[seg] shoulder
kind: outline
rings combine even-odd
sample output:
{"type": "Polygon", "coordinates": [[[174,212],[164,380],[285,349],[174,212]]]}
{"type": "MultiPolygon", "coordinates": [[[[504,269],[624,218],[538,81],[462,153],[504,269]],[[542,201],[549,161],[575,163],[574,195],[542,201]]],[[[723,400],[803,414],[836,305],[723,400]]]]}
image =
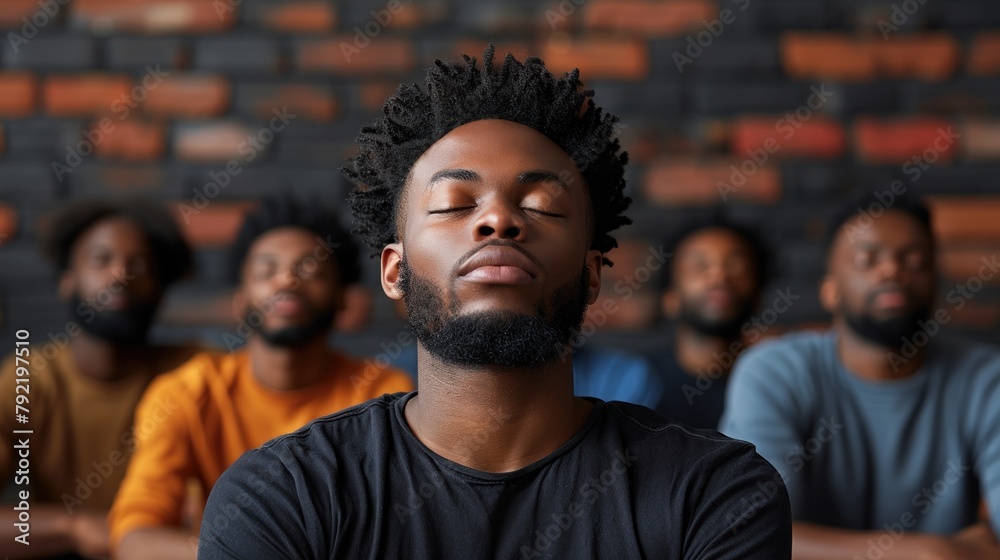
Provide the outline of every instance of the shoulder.
{"type": "Polygon", "coordinates": [[[762,342],[746,350],[736,361],[732,375],[734,383],[741,385],[748,383],[789,383],[794,384],[811,383],[816,377],[828,373],[827,361],[834,349],[834,340],[831,332],[796,332],[762,342]]]}
{"type": "Polygon", "coordinates": [[[230,354],[214,350],[198,352],[174,369],[156,376],[149,386],[145,399],[156,395],[173,394],[196,400],[207,393],[212,385],[221,383],[227,387],[234,382],[241,364],[247,358],[240,352],[230,354]]]}

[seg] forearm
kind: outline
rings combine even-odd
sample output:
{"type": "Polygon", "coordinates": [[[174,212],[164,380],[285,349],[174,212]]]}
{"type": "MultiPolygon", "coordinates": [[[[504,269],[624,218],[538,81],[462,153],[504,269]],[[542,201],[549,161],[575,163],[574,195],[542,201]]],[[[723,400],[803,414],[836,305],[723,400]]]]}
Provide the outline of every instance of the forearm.
{"type": "Polygon", "coordinates": [[[28,546],[14,539],[24,533],[14,525],[20,522],[12,504],[3,504],[0,513],[0,557],[19,558],[34,558],[59,555],[75,552],[75,545],[72,535],[72,525],[70,516],[63,507],[56,505],[48,505],[44,504],[32,505],[29,511],[30,517],[28,522],[30,529],[27,538],[28,546]]]}
{"type": "Polygon", "coordinates": [[[841,560],[854,557],[869,558],[880,558],[880,560],[913,560],[932,557],[926,555],[943,547],[946,538],[932,535],[915,533],[891,533],[887,531],[853,531],[800,522],[793,522],[793,560],[841,560]]]}
{"type": "Polygon", "coordinates": [[[116,560],[195,560],[198,541],[197,537],[184,530],[176,528],[143,528],[127,533],[122,539],[115,556],[116,560]]]}

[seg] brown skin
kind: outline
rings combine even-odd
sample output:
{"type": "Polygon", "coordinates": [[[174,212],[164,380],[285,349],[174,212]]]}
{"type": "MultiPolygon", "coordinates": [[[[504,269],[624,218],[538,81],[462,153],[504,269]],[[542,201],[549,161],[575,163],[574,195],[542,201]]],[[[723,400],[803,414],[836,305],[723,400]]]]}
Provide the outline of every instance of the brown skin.
{"type": "MultiPolygon", "coordinates": [[[[589,267],[589,303],[596,301],[600,284],[601,252],[591,249],[592,229],[588,220],[589,200],[581,174],[570,157],[547,137],[528,127],[502,120],[481,120],[456,128],[429,148],[413,165],[401,209],[401,242],[386,246],[381,254],[382,288],[395,301],[403,297],[397,285],[403,251],[414,275],[428,280],[442,290],[446,305],[451,305],[449,286],[453,285],[459,314],[480,310],[500,310],[529,315],[560,286],[577,277],[584,266],[589,267]],[[522,284],[483,283],[460,279],[454,271],[464,256],[494,240],[512,240],[537,264],[537,276],[522,284]],[[541,171],[556,177],[570,173],[565,190],[554,179],[519,181],[524,173],[541,171]],[[447,170],[469,170],[479,176],[475,179],[443,178],[431,185],[434,174],[447,170]],[[433,213],[449,209],[461,209],[445,213],[433,213]]],[[[590,403],[573,395],[572,363],[556,360],[529,371],[490,365],[473,368],[445,364],[418,345],[419,393],[406,404],[405,417],[417,438],[439,455],[468,467],[489,472],[511,472],[549,455],[579,431],[593,407],[590,403]]]]}
{"type": "MultiPolygon", "coordinates": [[[[339,312],[344,306],[344,291],[337,278],[337,271],[332,257],[317,250],[316,234],[302,228],[284,227],[271,230],[259,236],[251,245],[244,262],[240,284],[233,297],[233,314],[238,321],[245,319],[248,303],[254,310],[274,309],[264,315],[263,327],[270,330],[305,324],[319,311],[332,303],[339,312]]],[[[264,385],[274,390],[288,391],[306,388],[322,380],[329,372],[329,351],[326,345],[328,329],[297,346],[290,348],[272,346],[255,334],[247,342],[253,375],[264,385]]],[[[137,529],[123,536],[116,558],[133,560],[170,559],[195,559],[197,550],[197,538],[184,529],[169,527],[137,529]]]]}
{"type": "MultiPolygon", "coordinates": [[[[692,305],[705,319],[732,320],[740,311],[742,303],[759,297],[758,271],[751,249],[738,234],[723,228],[708,228],[688,235],[675,251],[672,286],[662,295],[662,308],[665,315],[675,319],[680,315],[682,302],[692,305]]],[[[728,352],[732,339],[706,336],[680,323],[677,328],[675,344],[677,360],[686,372],[696,376],[718,362],[717,355],[728,352]]]]}
{"type": "MultiPolygon", "coordinates": [[[[94,224],[79,236],[72,247],[67,269],[61,274],[58,285],[58,296],[66,302],[75,292],[84,302],[93,301],[95,306],[123,309],[135,303],[158,301],[163,294],[155,268],[155,256],[141,228],[126,217],[109,217],[94,224]]],[[[105,511],[80,511],[70,516],[61,504],[39,504],[32,507],[31,548],[14,543],[13,511],[0,512],[0,555],[16,558],[41,557],[75,552],[88,557],[107,557],[109,553],[108,532],[105,511]]],[[[151,348],[119,346],[81,330],[70,339],[68,347],[79,374],[96,381],[111,382],[123,379],[136,369],[137,365],[148,359],[151,348]]],[[[74,317],[75,322],[86,319],[74,317]]]]}
{"type": "MultiPolygon", "coordinates": [[[[855,313],[866,308],[868,294],[889,287],[905,295],[903,307],[876,301],[871,311],[878,317],[887,317],[932,300],[935,293],[934,259],[930,241],[921,226],[907,214],[899,211],[888,211],[865,229],[853,229],[853,240],[843,228],[832,246],[828,262],[828,274],[822,281],[820,295],[823,306],[834,315],[834,328],[837,334],[839,359],[851,373],[869,381],[881,381],[907,377],[914,374],[924,362],[924,349],[896,374],[886,358],[889,351],[854,334],[846,324],[840,311],[842,303],[855,313]]],[[[1000,547],[987,524],[980,522],[951,537],[908,532],[882,556],[882,560],[984,560],[1000,558],[1000,547]]],[[[793,525],[793,559],[798,560],[832,560],[864,555],[869,546],[868,541],[885,534],[878,531],[850,531],[795,521],[793,525]]]]}

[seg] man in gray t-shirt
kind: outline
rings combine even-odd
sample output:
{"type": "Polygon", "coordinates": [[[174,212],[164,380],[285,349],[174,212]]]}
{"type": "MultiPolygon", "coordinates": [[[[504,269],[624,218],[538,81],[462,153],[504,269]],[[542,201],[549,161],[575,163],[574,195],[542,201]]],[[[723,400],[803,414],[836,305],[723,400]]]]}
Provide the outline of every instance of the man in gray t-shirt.
{"type": "MultiPolygon", "coordinates": [[[[960,288],[948,293],[945,306],[935,307],[934,243],[928,210],[920,201],[901,196],[887,209],[884,199],[860,199],[845,207],[832,224],[825,277],[820,288],[821,302],[833,315],[833,328],[825,333],[799,333],[759,345],[739,359],[731,379],[720,430],[728,436],[749,441],[777,468],[787,487],[792,503],[795,559],[851,558],[891,560],[921,558],[976,560],[1000,558],[995,535],[1000,534],[1000,350],[950,338],[940,332],[958,306],[970,304],[960,288]],[[993,520],[980,522],[979,509],[984,498],[993,520]]],[[[988,280],[999,268],[987,256],[978,276],[988,280]]]]}

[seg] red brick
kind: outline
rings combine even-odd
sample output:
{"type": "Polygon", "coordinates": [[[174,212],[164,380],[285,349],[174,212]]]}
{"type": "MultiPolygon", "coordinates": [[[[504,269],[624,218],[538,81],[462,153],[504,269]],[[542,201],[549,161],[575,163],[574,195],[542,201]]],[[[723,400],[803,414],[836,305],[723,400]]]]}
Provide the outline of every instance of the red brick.
{"type": "Polygon", "coordinates": [[[957,150],[957,141],[949,140],[947,131],[953,130],[951,121],[932,117],[916,117],[904,119],[878,119],[864,116],[855,122],[855,146],[860,158],[869,163],[884,164],[903,164],[918,157],[929,163],[950,161],[957,150]],[[954,142],[949,146],[948,141],[954,142]]]}
{"type": "Polygon", "coordinates": [[[1000,32],[985,32],[977,35],[970,44],[970,50],[967,62],[967,73],[974,75],[993,75],[1000,74],[1000,32]]]}
{"type": "Polygon", "coordinates": [[[72,76],[52,76],[46,80],[43,90],[44,106],[50,116],[83,116],[111,114],[113,102],[129,95],[133,84],[129,77],[117,75],[85,74],[72,76]]]}
{"type": "Polygon", "coordinates": [[[273,116],[273,109],[287,107],[290,112],[314,121],[326,122],[331,120],[337,115],[338,105],[336,100],[331,93],[323,89],[307,85],[288,85],[276,88],[272,94],[257,99],[251,109],[256,116],[269,119],[273,116]]]}
{"type": "Polygon", "coordinates": [[[995,274],[989,265],[995,258],[1000,259],[1000,242],[989,249],[973,249],[961,247],[945,247],[940,251],[939,260],[941,271],[946,280],[942,285],[948,290],[950,284],[956,282],[963,284],[978,276],[983,283],[993,286],[1000,286],[1000,274],[995,274]]]}
{"type": "Polygon", "coordinates": [[[201,209],[197,209],[190,200],[180,200],[173,209],[175,215],[187,240],[194,246],[198,248],[209,247],[222,247],[232,244],[247,212],[256,206],[254,202],[247,202],[213,201],[201,209]]]}
{"type": "Polygon", "coordinates": [[[216,116],[227,112],[231,102],[231,88],[225,78],[214,76],[189,76],[170,76],[155,88],[151,89],[143,105],[143,109],[147,112],[156,115],[175,117],[195,118],[216,116]]]}
{"type": "Polygon", "coordinates": [[[0,73],[0,117],[22,117],[31,116],[35,111],[36,99],[38,92],[37,82],[33,74],[18,72],[10,72],[8,73],[0,73]]]}
{"type": "Polygon", "coordinates": [[[165,190],[174,188],[173,179],[163,168],[153,166],[119,165],[105,165],[99,168],[98,176],[102,185],[109,191],[124,191],[132,193],[139,191],[150,194],[150,196],[157,196],[165,190]]]}
{"type": "Polygon", "coordinates": [[[715,2],[708,0],[679,0],[654,2],[646,0],[591,0],[584,8],[584,24],[588,29],[617,31],[633,35],[638,34],[649,36],[671,36],[704,29],[701,22],[720,18],[720,11],[715,2]]]}
{"type": "Polygon", "coordinates": [[[762,150],[771,157],[824,158],[839,158],[844,152],[846,144],[846,132],[840,122],[827,117],[816,115],[806,121],[801,122],[801,126],[793,130],[793,135],[786,139],[788,132],[782,127],[780,132],[776,123],[783,117],[774,118],[766,117],[748,117],[740,119],[733,123],[731,133],[731,146],[734,157],[751,158],[762,150]]]}
{"type": "Polygon", "coordinates": [[[966,243],[971,244],[1000,247],[1000,201],[997,197],[971,196],[953,197],[941,196],[939,197],[928,197],[928,203],[931,207],[936,238],[942,246],[966,243]]]}
{"type": "Polygon", "coordinates": [[[751,160],[726,160],[680,162],[668,161],[652,165],[645,175],[642,184],[645,196],[654,203],[664,205],[701,205],[722,202],[732,198],[769,203],[777,201],[781,194],[780,172],[777,165],[758,166],[751,160]],[[739,168],[745,165],[751,173],[747,174],[739,168]]]}
{"type": "Polygon", "coordinates": [[[231,160],[242,162],[244,158],[248,157],[246,153],[240,153],[242,143],[244,152],[253,148],[248,142],[248,138],[258,132],[241,124],[233,122],[223,122],[201,125],[194,125],[176,128],[174,134],[174,154],[179,159],[206,162],[225,162],[231,160]]]}
{"type": "Polygon", "coordinates": [[[857,37],[834,33],[811,33],[791,32],[784,35],[781,42],[782,59],[786,72],[792,77],[802,79],[835,79],[843,81],[860,81],[881,78],[914,78],[924,80],[945,80],[956,71],[961,56],[959,44],[953,36],[945,33],[932,33],[896,36],[889,42],[877,37],[857,37]]]}
{"type": "Polygon", "coordinates": [[[0,28],[18,30],[20,30],[25,24],[22,18],[26,18],[30,21],[35,12],[41,11],[38,0],[3,0],[0,4],[0,28]]]}
{"type": "Polygon", "coordinates": [[[899,35],[886,42],[875,38],[873,44],[879,68],[879,78],[912,78],[931,81],[936,80],[944,80],[956,73],[961,57],[960,47],[955,37],[945,33],[928,33],[917,35],[899,35]]]}
{"type": "Polygon", "coordinates": [[[409,40],[377,37],[363,47],[356,46],[354,36],[345,35],[336,39],[307,41],[300,44],[297,55],[299,69],[310,72],[332,72],[342,74],[403,73],[410,71],[415,65],[413,44],[409,40]]]}
{"type": "Polygon", "coordinates": [[[114,32],[162,33],[210,33],[223,31],[232,27],[236,20],[237,2],[198,0],[74,0],[70,19],[75,23],[101,33],[114,32]]]}
{"type": "Polygon", "coordinates": [[[362,107],[371,111],[379,111],[384,104],[385,100],[395,92],[399,85],[399,82],[367,82],[360,85],[359,94],[362,107]]]}
{"type": "Polygon", "coordinates": [[[595,329],[642,329],[652,326],[659,315],[659,296],[656,283],[656,275],[647,268],[647,260],[650,255],[650,245],[638,239],[621,238],[618,247],[607,256],[615,263],[613,267],[601,269],[601,291],[597,301],[589,307],[582,332],[588,333],[595,329]],[[626,284],[636,288],[628,299],[623,298],[621,294],[615,292],[615,285],[621,286],[626,284]],[[639,273],[640,268],[646,269],[639,273]]]}
{"type": "MultiPolygon", "coordinates": [[[[165,153],[166,143],[166,136],[165,129],[163,125],[131,121],[113,121],[114,128],[103,139],[96,147],[96,152],[100,157],[124,161],[146,161],[158,159],[165,153]]],[[[93,123],[91,128],[96,128],[99,123],[93,123]]]]}
{"type": "Polygon", "coordinates": [[[17,232],[19,220],[17,211],[14,206],[4,203],[0,203],[0,246],[13,240],[17,232]]]}
{"type": "Polygon", "coordinates": [[[234,329],[237,325],[232,313],[232,296],[228,293],[204,295],[199,294],[189,299],[172,300],[170,305],[165,305],[158,316],[158,320],[165,324],[184,326],[216,326],[228,329],[234,329]]]}
{"type": "Polygon", "coordinates": [[[970,300],[959,310],[956,305],[945,307],[951,319],[947,325],[952,328],[962,328],[986,330],[995,328],[1000,321],[1000,304],[975,298],[970,300]]]}
{"type": "Polygon", "coordinates": [[[790,32],[782,36],[780,47],[782,60],[785,70],[791,77],[799,79],[832,79],[844,81],[858,81],[875,79],[878,69],[878,64],[868,41],[858,40],[836,33],[812,33],[790,32]]]}
{"type": "Polygon", "coordinates": [[[320,33],[327,32],[333,29],[336,23],[336,14],[332,5],[327,1],[314,1],[308,0],[289,2],[263,9],[259,17],[261,23],[264,27],[277,31],[295,33],[320,33]]]}
{"type": "Polygon", "coordinates": [[[649,68],[649,56],[647,44],[638,40],[624,39],[597,39],[582,41],[557,38],[546,41],[540,47],[541,57],[550,71],[557,76],[579,67],[581,78],[586,82],[604,78],[630,80],[640,80],[647,75],[649,68]]]}

